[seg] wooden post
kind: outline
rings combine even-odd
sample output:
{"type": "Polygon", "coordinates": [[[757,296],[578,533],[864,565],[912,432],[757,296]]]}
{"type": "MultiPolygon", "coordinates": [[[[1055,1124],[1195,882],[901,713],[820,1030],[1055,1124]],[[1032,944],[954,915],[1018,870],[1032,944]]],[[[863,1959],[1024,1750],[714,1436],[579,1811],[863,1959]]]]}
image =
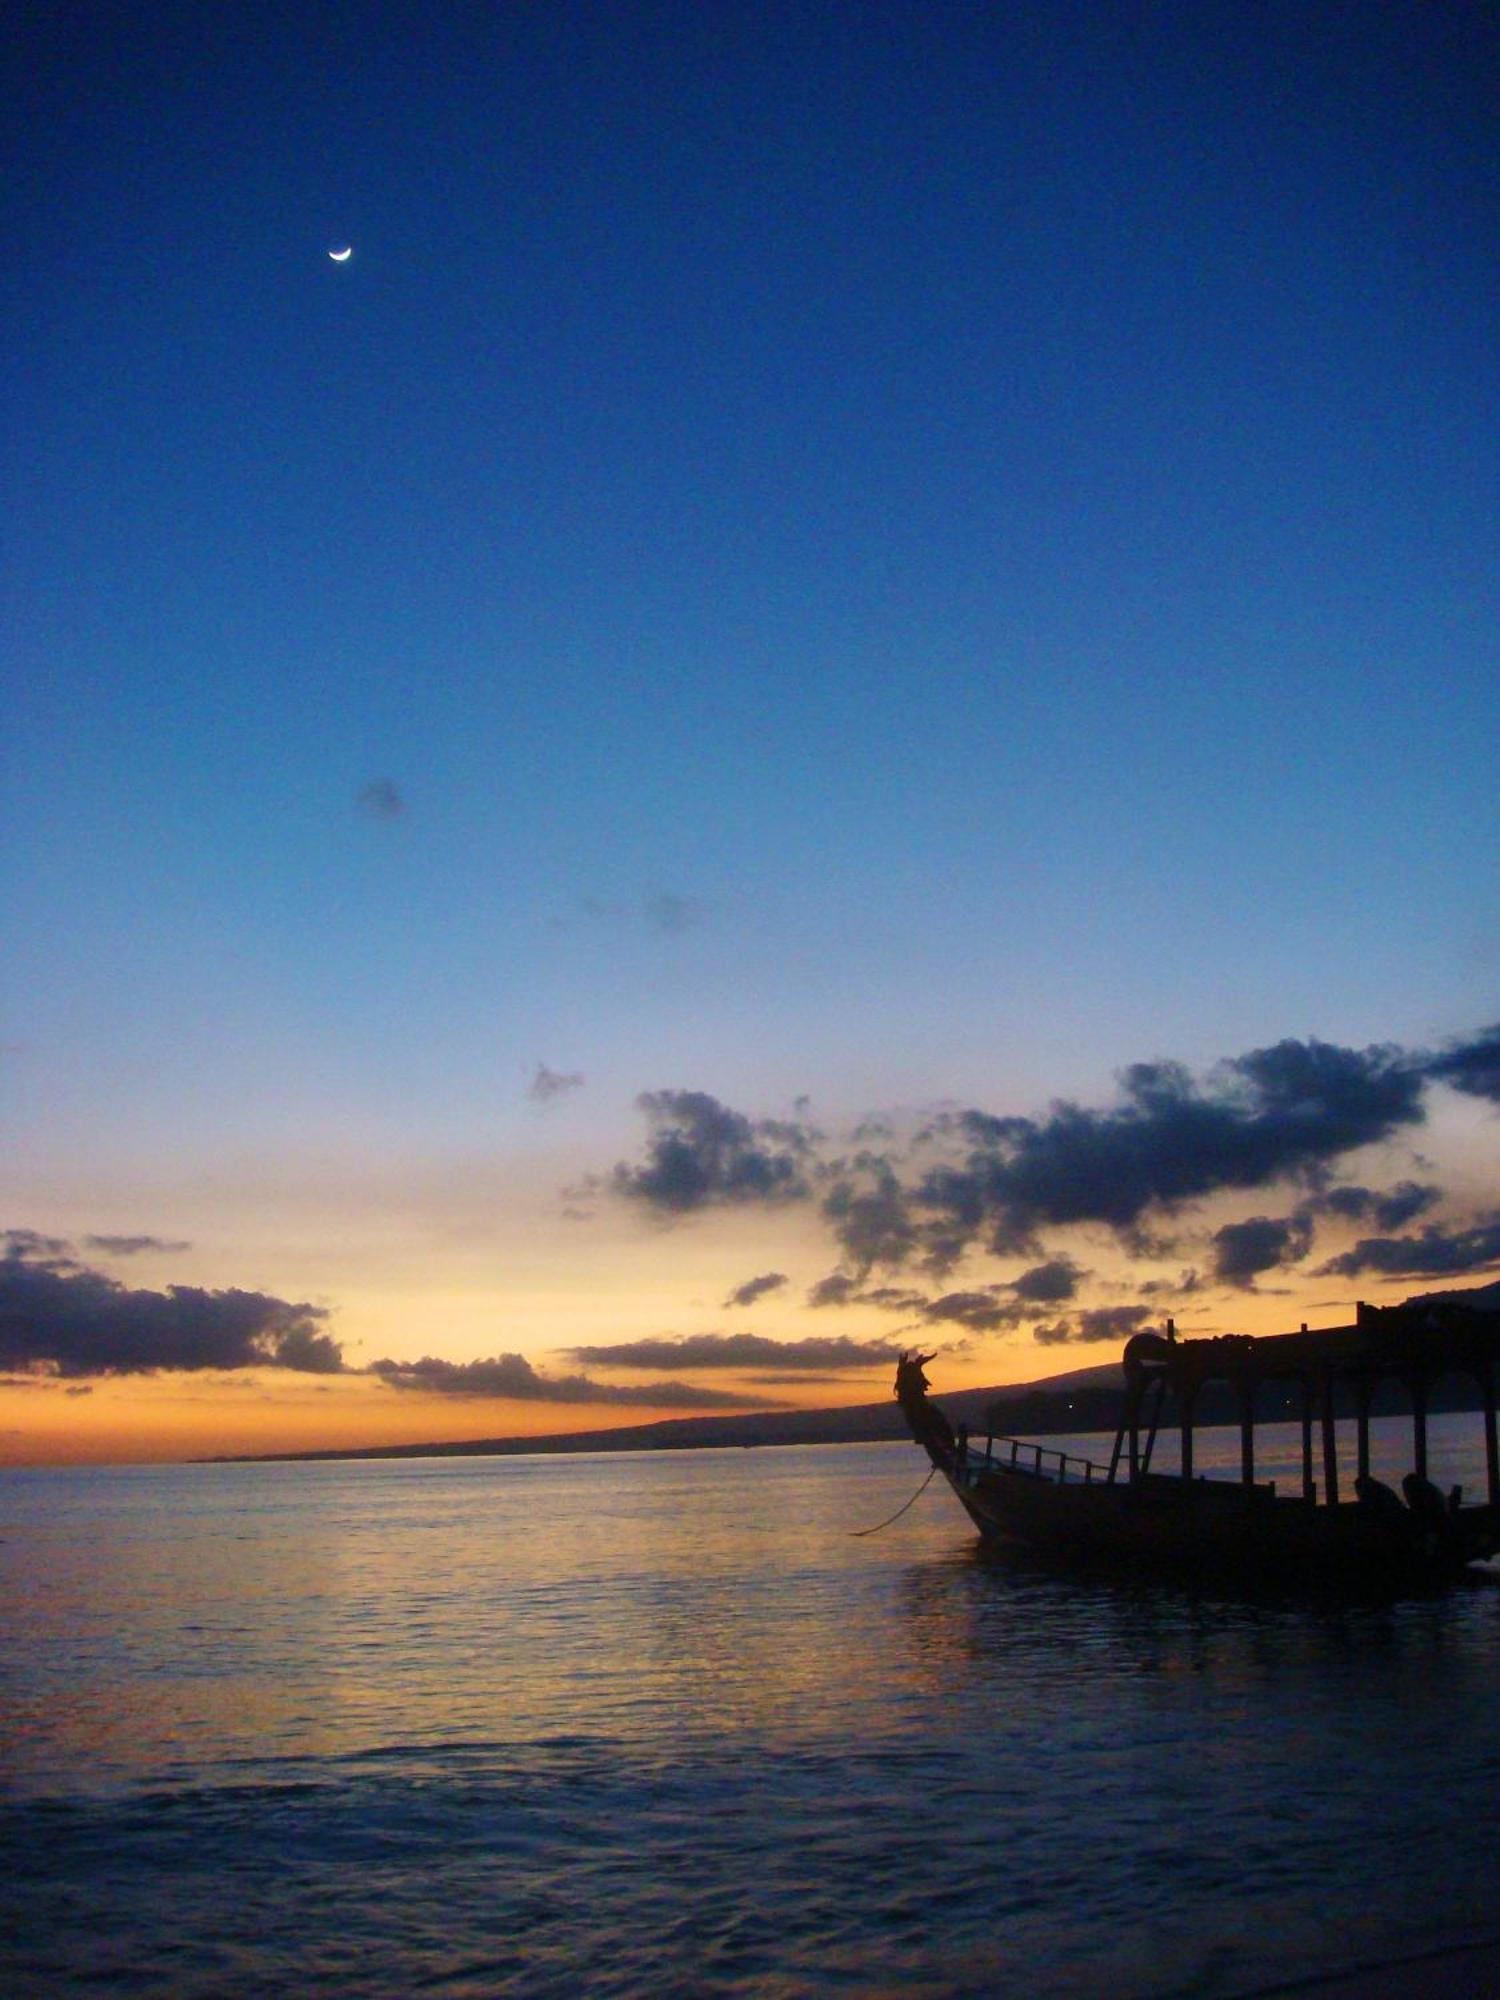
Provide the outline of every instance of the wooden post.
{"type": "Polygon", "coordinates": [[[1370,1470],[1369,1425],[1372,1385],[1368,1377],[1362,1375],[1357,1382],[1357,1400],[1358,1478],[1368,1479],[1370,1470]]]}
{"type": "Polygon", "coordinates": [[[1491,1357],[1486,1359],[1481,1377],[1481,1387],[1483,1391],[1489,1504],[1493,1507],[1500,1507],[1500,1442],[1497,1438],[1495,1361],[1491,1357]]]}
{"type": "Polygon", "coordinates": [[[1240,1384],[1241,1476],[1246,1491],[1254,1489],[1254,1405],[1255,1383],[1253,1378],[1245,1377],[1240,1384]]]}
{"type": "Polygon", "coordinates": [[[1301,1379],[1302,1404],[1301,1409],[1303,1499],[1310,1504],[1316,1502],[1316,1484],[1313,1473],[1313,1384],[1311,1378],[1304,1374],[1301,1379]]]}
{"type": "Polygon", "coordinates": [[[1164,1373],[1155,1379],[1154,1394],[1148,1421],[1149,1426],[1140,1469],[1143,1475],[1149,1470],[1155,1444],[1166,1391],[1166,1378],[1164,1373]]]}
{"type": "Polygon", "coordinates": [[[1414,1371],[1411,1380],[1414,1440],[1414,1468],[1417,1476],[1423,1479],[1427,1478],[1427,1411],[1429,1383],[1425,1371],[1414,1371]]]}
{"type": "Polygon", "coordinates": [[[1190,1485],[1193,1479],[1193,1417],[1196,1394],[1195,1388],[1185,1384],[1179,1390],[1181,1405],[1180,1413],[1181,1429],[1181,1477],[1185,1485],[1190,1485]]]}
{"type": "Polygon", "coordinates": [[[1321,1418],[1326,1504],[1337,1505],[1339,1496],[1334,1407],[1334,1384],[1331,1374],[1324,1372],[1321,1385],[1321,1418]]]}

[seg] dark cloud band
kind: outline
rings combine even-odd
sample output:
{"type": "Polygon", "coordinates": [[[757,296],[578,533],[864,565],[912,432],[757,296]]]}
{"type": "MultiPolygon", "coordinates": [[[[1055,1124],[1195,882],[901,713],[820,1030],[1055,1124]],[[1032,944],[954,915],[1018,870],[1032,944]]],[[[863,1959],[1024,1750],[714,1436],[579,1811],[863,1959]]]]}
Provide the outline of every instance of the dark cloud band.
{"type": "Polygon", "coordinates": [[[394,1389],[473,1399],[684,1409],[772,1409],[782,1405],[759,1398],[669,1381],[624,1386],[598,1383],[583,1375],[544,1377],[520,1354],[509,1354],[460,1364],[429,1356],[410,1363],[382,1360],[372,1364],[372,1372],[394,1389]]]}
{"type": "Polygon", "coordinates": [[[0,1367],[40,1369],[63,1378],[271,1366],[321,1374],[340,1372],[344,1365],[338,1344],[319,1328],[327,1316],[323,1308],[238,1289],[214,1290],[174,1285],[162,1291],[129,1288],[73,1260],[70,1245],[11,1231],[9,1253],[0,1260],[0,1367]],[[44,1241],[50,1247],[39,1254],[34,1246],[44,1241]]]}
{"type": "Polygon", "coordinates": [[[866,1368],[895,1362],[900,1347],[881,1340],[858,1341],[842,1336],[780,1341],[753,1333],[730,1334],[704,1334],[672,1338],[645,1339],[611,1345],[578,1347],[567,1351],[573,1359],[585,1365],[628,1369],[733,1370],[770,1367],[782,1372],[835,1371],[866,1368]]]}
{"type": "Polygon", "coordinates": [[[1413,1235],[1402,1237],[1385,1236],[1361,1238],[1351,1250],[1321,1266],[1319,1274],[1352,1277],[1368,1273],[1383,1275],[1453,1275],[1482,1271],[1500,1264],[1500,1211],[1465,1229],[1447,1232],[1431,1224],[1413,1235]]]}

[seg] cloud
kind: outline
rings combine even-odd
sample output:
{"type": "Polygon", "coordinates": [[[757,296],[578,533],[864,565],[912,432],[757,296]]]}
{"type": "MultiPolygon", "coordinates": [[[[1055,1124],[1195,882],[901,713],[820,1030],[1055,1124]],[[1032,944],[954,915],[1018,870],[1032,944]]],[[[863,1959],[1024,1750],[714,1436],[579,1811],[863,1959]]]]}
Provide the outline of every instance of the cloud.
{"type": "MultiPolygon", "coordinates": [[[[849,1274],[838,1272],[816,1282],[807,1292],[807,1303],[814,1308],[826,1307],[871,1306],[883,1311],[917,1314],[923,1313],[932,1302],[928,1295],[911,1287],[887,1285],[872,1286],[849,1274]]],[[[991,1287],[983,1296],[988,1297],[998,1288],[991,1287]]]]}
{"type": "Polygon", "coordinates": [[[643,903],[643,912],[647,922],[653,929],[668,935],[680,935],[701,925],[707,915],[702,905],[693,900],[668,891],[660,891],[647,896],[643,903]]]}
{"type": "Polygon", "coordinates": [[[1430,1224],[1413,1236],[1364,1237],[1350,1250],[1319,1267],[1318,1275],[1353,1277],[1368,1272],[1384,1275],[1449,1275],[1485,1269],[1500,1262],[1500,1211],[1496,1211],[1470,1228],[1449,1232],[1430,1224]]]}
{"type": "Polygon", "coordinates": [[[584,1086],[585,1078],[581,1072],[564,1073],[551,1070],[543,1063],[538,1063],[526,1094],[530,1100],[540,1103],[550,1103],[584,1086]]]}
{"type": "Polygon", "coordinates": [[[1149,1307],[1134,1305],[1085,1310],[1073,1316],[1034,1329],[1034,1338],[1043,1345],[1097,1343],[1125,1339],[1149,1323],[1154,1316],[1149,1307]]]}
{"type": "Polygon", "coordinates": [[[163,1291],[128,1289],[102,1273],[75,1263],[66,1244],[25,1231],[9,1232],[10,1251],[0,1262],[0,1366],[41,1370],[62,1378],[273,1366],[318,1373],[337,1373],[344,1367],[339,1346],[319,1328],[326,1310],[256,1292],[172,1286],[163,1291]],[[16,1243],[49,1245],[40,1256],[16,1243]]]}
{"type": "Polygon", "coordinates": [[[1447,1050],[1429,1059],[1426,1074],[1463,1092],[1500,1104],[1500,1022],[1482,1031],[1465,1043],[1451,1044],[1447,1050]]]}
{"type": "Polygon", "coordinates": [[[380,777],[369,782],[358,792],[356,802],[358,808],[365,816],[382,821],[390,821],[401,817],[406,810],[403,798],[394,782],[388,777],[380,777]]]}
{"type": "Polygon", "coordinates": [[[703,1092],[662,1090],[643,1094],[636,1100],[653,1127],[644,1166],[617,1165],[610,1180],[615,1191],[662,1215],[679,1215],[716,1205],[792,1200],[807,1195],[806,1162],[810,1142],[803,1128],[784,1121],[763,1120],[754,1124],[703,1092]]]}
{"type": "Polygon", "coordinates": [[[1074,1297],[1080,1281],[1086,1274],[1069,1257],[1059,1257],[1031,1268],[1012,1282],[1011,1288],[1018,1299],[1031,1303],[1054,1303],[1074,1297]]]}
{"type": "Polygon", "coordinates": [[[1433,1206],[1441,1197],[1441,1189],[1407,1180],[1399,1183],[1394,1189],[1381,1193],[1362,1186],[1347,1186],[1331,1189],[1317,1198],[1316,1205],[1322,1211],[1353,1221],[1373,1221],[1382,1232],[1393,1232],[1433,1206]]]}
{"type": "MultiPolygon", "coordinates": [[[[1386,1044],[1361,1048],[1293,1037],[1225,1059],[1202,1073],[1166,1060],[1134,1063],[1121,1072],[1116,1102],[1098,1107],[1060,1100],[1036,1117],[945,1106],[904,1140],[890,1121],[861,1125],[862,1149],[839,1156],[810,1123],[751,1119],[701,1091],[661,1090],[638,1099],[654,1129],[643,1155],[596,1184],[666,1217],[729,1205],[816,1204],[840,1251],[841,1268],[810,1287],[810,1306],[871,1305],[923,1315],[945,1312],[974,1328],[996,1328],[1076,1297],[1086,1270],[1048,1252],[1050,1231],[1104,1227],[1132,1258],[1182,1257],[1188,1239],[1172,1219],[1211,1198],[1281,1187],[1298,1195],[1287,1216],[1256,1214],[1227,1224],[1212,1237],[1214,1281],[1245,1289],[1262,1273],[1307,1256],[1319,1216],[1366,1225],[1378,1239],[1391,1238],[1442,1200],[1440,1188],[1411,1179],[1387,1189],[1333,1184],[1343,1159],[1420,1126],[1434,1080],[1500,1101],[1500,1026],[1434,1053],[1386,1044]],[[868,1283],[872,1273],[917,1270],[943,1281],[972,1253],[1035,1260],[1010,1285],[881,1294],[868,1283]]],[[[1067,1316],[1055,1338],[1092,1338],[1067,1316]]],[[[1410,1240],[1436,1257],[1442,1232],[1410,1240]]],[[[1460,1237],[1453,1255],[1477,1255],[1479,1240],[1460,1237]]]]}
{"type": "Polygon", "coordinates": [[[148,1253],[175,1254],[187,1251],[192,1247],[188,1241],[163,1239],[148,1235],[88,1235],[83,1238],[84,1247],[118,1257],[125,1257],[148,1253]]]}
{"type": "Polygon", "coordinates": [[[806,1302],[811,1308],[840,1307],[857,1302],[860,1297],[860,1281],[850,1274],[835,1272],[815,1282],[807,1291],[806,1302]]]}
{"type": "Polygon", "coordinates": [[[731,1291],[724,1303],[725,1308],[747,1307],[768,1294],[785,1288],[789,1280],[783,1273],[771,1272],[749,1279],[731,1291]]]}
{"type": "Polygon", "coordinates": [[[971,1331],[991,1331],[1014,1323],[1021,1309],[1016,1302],[1002,1299],[994,1289],[951,1292],[922,1302],[920,1308],[921,1316],[930,1323],[949,1322],[963,1326],[971,1331]]]}
{"type": "Polygon", "coordinates": [[[867,1154],[858,1157],[836,1181],[824,1199],[823,1210],[848,1261],[862,1274],[878,1264],[897,1267],[912,1259],[921,1241],[919,1226],[912,1213],[909,1197],[889,1159],[867,1154]]]}
{"type": "Polygon", "coordinates": [[[566,1351],[582,1365],[630,1369],[732,1370],[770,1367],[782,1372],[793,1371],[862,1369],[895,1361],[900,1351],[897,1346],[880,1340],[858,1341],[845,1337],[808,1337],[793,1341],[779,1341],[760,1335],[743,1333],[651,1338],[604,1346],[583,1346],[566,1351]]]}
{"type": "Polygon", "coordinates": [[[810,1386],[823,1386],[844,1388],[848,1386],[847,1377],[839,1374],[825,1375],[813,1374],[780,1373],[774,1372],[746,1377],[757,1387],[785,1387],[794,1385],[801,1391],[810,1386]]]}
{"type": "MultiPolygon", "coordinates": [[[[1085,1273],[1069,1257],[1059,1257],[1029,1268],[1016,1279],[975,1290],[952,1292],[918,1302],[922,1317],[930,1322],[951,1321],[974,1331],[991,1331],[1034,1318],[1039,1307],[1073,1299],[1085,1273]]],[[[894,1298],[912,1297],[897,1293],[894,1298]]]]}
{"type": "Polygon", "coordinates": [[[1027,1249],[1045,1227],[1098,1222],[1126,1232],[1150,1210],[1165,1212],[1224,1189],[1260,1187],[1283,1178],[1314,1178],[1331,1160],[1422,1119],[1422,1078],[1410,1061],[1392,1048],[1354,1049],[1291,1040],[1226,1061],[1201,1085],[1180,1064],[1136,1063],[1122,1075],[1123,1105],[1104,1112],[1059,1103],[1044,1121],[964,1111],[951,1124],[969,1151],[961,1165],[933,1168],[913,1190],[906,1209],[930,1263],[980,1238],[997,1254],[1027,1249]]]}
{"type": "Polygon", "coordinates": [[[76,1268],[72,1244],[68,1240],[43,1235],[30,1229],[19,1228],[0,1232],[0,1243],[6,1256],[21,1258],[76,1268]]]}
{"type": "Polygon", "coordinates": [[[463,1398],[618,1406],[695,1409],[780,1408],[779,1403],[671,1381],[625,1386],[601,1384],[579,1374],[552,1378],[540,1376],[529,1361],[519,1354],[509,1354],[460,1364],[429,1356],[410,1363],[383,1360],[373,1363],[370,1371],[395,1389],[463,1398]]]}
{"type": "Polygon", "coordinates": [[[979,1332],[1015,1325],[1033,1316],[1036,1308],[1072,1298],[1086,1273],[1066,1256],[1031,1267],[1014,1280],[932,1296],[907,1287],[869,1285],[847,1273],[834,1273],[815,1283],[807,1293],[807,1303],[814,1307],[863,1305],[919,1317],[929,1323],[951,1322],[979,1332]]]}
{"type": "Polygon", "coordinates": [[[873,1305],[883,1310],[910,1312],[921,1310],[928,1302],[924,1294],[910,1288],[890,1286],[866,1287],[857,1296],[860,1302],[873,1305]]]}
{"type": "MultiPolygon", "coordinates": [[[[1225,1061],[1201,1083],[1178,1063],[1139,1063],[1123,1072],[1121,1105],[1101,1111],[1061,1102],[1042,1120],[968,1110],[942,1114],[932,1133],[960,1157],[930,1166],[908,1185],[889,1154],[867,1151],[817,1170],[826,1184],[821,1207],[849,1263],[857,1272],[918,1260],[935,1272],[946,1270],[976,1241],[998,1255],[1032,1249],[1044,1228],[1097,1222],[1128,1233],[1151,1211],[1165,1212],[1220,1191],[1299,1179],[1314,1187],[1333,1160],[1422,1120],[1421,1064],[1395,1048],[1350,1049],[1315,1041],[1287,1041],[1225,1061]]],[[[616,1167],[615,1190],[670,1212],[731,1202],[804,1198],[811,1192],[813,1136],[807,1126],[751,1121],[700,1091],[653,1092],[639,1100],[657,1128],[645,1167],[616,1167]]]]}
{"type": "Polygon", "coordinates": [[[1253,1290],[1256,1276],[1268,1270],[1285,1267],[1304,1258],[1312,1244],[1313,1229],[1310,1215],[1303,1209],[1281,1219],[1259,1216],[1221,1227],[1213,1236],[1215,1278],[1243,1290],[1253,1290]]]}
{"type": "Polygon", "coordinates": [[[1137,1063],[1122,1073],[1120,1104],[1102,1111],[1059,1102],[1041,1119],[965,1110],[942,1113],[926,1136],[950,1154],[903,1180],[901,1160],[873,1149],[819,1165],[809,1126],[752,1122],[699,1091],[660,1091],[639,1100],[657,1128],[644,1166],[615,1168],[614,1189],[669,1214],[718,1204],[810,1198],[814,1181],[822,1184],[822,1212],[854,1273],[913,1263],[941,1276],[974,1246],[1002,1255],[1035,1251],[1046,1228],[1103,1223],[1125,1239],[1140,1236],[1144,1220],[1225,1190],[1259,1188],[1286,1179],[1316,1189],[1336,1159],[1422,1121],[1423,1062],[1391,1046],[1356,1050],[1316,1041],[1288,1040],[1227,1060],[1200,1081],[1174,1062],[1137,1063]]]}
{"type": "Polygon", "coordinates": [[[1086,1273],[1066,1256],[1030,1268],[1014,1280],[931,1296],[908,1287],[869,1285],[847,1273],[834,1273],[811,1286],[806,1301],[812,1307],[863,1305],[916,1317],[930,1324],[953,1323],[974,1332],[995,1331],[1033,1318],[1040,1307],[1072,1298],[1086,1273]]]}
{"type": "Polygon", "coordinates": [[[1161,1279],[1144,1281],[1137,1288],[1139,1295],[1144,1298],[1151,1297],[1179,1298],[1190,1296],[1202,1290],[1204,1281],[1196,1269],[1190,1267],[1181,1271],[1176,1280],[1161,1279]]]}

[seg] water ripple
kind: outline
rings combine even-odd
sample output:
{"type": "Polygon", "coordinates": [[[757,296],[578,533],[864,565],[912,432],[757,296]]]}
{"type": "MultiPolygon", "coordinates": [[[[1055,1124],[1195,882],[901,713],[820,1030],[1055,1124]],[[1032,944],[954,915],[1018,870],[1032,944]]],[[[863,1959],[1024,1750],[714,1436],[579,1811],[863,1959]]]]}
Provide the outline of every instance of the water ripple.
{"type": "Polygon", "coordinates": [[[1310,1970],[1484,1933],[1500,1847],[1500,1595],[1490,1589],[1389,1608],[1230,1603],[978,1557],[957,1511],[926,1503],[885,1537],[850,1536],[910,1492],[910,1454],[873,1448],[608,1460],[177,1469],[22,1480],[6,1485],[7,1697],[0,1719],[0,1906],[9,1993],[495,1995],[949,1996],[1020,1985],[1031,1995],[1236,1995],[1310,1970]]]}

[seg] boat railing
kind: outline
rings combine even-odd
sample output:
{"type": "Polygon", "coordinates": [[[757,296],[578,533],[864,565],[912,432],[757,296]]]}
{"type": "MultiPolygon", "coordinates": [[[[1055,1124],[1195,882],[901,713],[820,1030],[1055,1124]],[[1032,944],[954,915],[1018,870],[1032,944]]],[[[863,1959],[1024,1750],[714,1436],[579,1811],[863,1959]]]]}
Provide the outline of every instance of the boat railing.
{"type": "Polygon", "coordinates": [[[990,1435],[981,1443],[961,1434],[958,1458],[960,1475],[971,1481],[989,1471],[1011,1471],[1057,1484],[1109,1482],[1109,1469],[1083,1456],[1013,1437],[990,1435]]]}

